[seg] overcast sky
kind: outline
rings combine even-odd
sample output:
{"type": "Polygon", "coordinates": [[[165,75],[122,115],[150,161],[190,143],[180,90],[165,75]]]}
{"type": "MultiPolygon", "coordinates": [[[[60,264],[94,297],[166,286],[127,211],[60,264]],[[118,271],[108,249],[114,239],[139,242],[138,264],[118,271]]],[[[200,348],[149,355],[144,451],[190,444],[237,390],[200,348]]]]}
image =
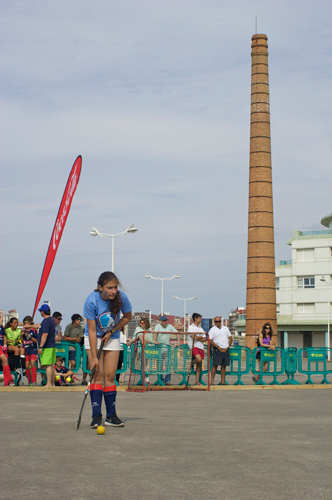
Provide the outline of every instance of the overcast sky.
{"type": "Polygon", "coordinates": [[[174,294],[183,298],[197,295],[199,299],[187,303],[187,311],[209,317],[219,314],[227,317],[230,309],[245,305],[248,204],[251,38],[255,31],[255,15],[258,15],[258,32],[268,35],[276,259],[291,259],[290,247],[285,244],[295,229],[320,229],[320,219],[331,212],[331,119],[332,97],[331,1],[302,1],[148,0],[49,0],[1,1],[1,140],[0,155],[2,171],[1,278],[0,309],[16,308],[20,316],[31,314],[56,214],[72,164],[80,153],[83,159],[81,177],[59,248],[42,300],[50,300],[52,310],[62,311],[65,326],[73,313],[82,313],[85,299],[94,288],[100,273],[111,268],[111,240],[88,235],[93,226],[106,233],[119,233],[134,223],[139,232],[115,239],[115,270],[136,311],[151,309],[153,313],[160,313],[161,283],[143,278],[146,273],[162,278],[178,273],[182,278],[164,284],[164,311],[183,316],[183,302],[171,299],[174,294]]]}

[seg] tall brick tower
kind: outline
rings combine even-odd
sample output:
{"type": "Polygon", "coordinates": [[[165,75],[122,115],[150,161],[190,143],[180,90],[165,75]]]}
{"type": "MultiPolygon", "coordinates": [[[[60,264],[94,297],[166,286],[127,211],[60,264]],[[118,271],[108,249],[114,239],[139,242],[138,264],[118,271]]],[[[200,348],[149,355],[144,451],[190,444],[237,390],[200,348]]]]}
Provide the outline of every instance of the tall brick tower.
{"type": "MultiPolygon", "coordinates": [[[[251,109],[250,142],[249,206],[248,223],[247,289],[246,304],[246,346],[251,348],[255,347],[255,337],[265,322],[270,321],[275,335],[277,334],[276,305],[274,241],[273,208],[271,154],[269,94],[268,61],[268,51],[267,36],[263,34],[256,34],[252,38],[251,109]]],[[[272,339],[276,345],[277,336],[272,339]]]]}

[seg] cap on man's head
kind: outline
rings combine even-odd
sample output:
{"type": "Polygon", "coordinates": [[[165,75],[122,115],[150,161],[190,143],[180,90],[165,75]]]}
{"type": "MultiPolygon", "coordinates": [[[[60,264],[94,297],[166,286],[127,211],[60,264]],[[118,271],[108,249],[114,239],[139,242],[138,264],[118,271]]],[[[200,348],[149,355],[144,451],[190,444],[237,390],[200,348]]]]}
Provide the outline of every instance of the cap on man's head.
{"type": "Polygon", "coordinates": [[[38,310],[39,312],[43,311],[45,312],[50,311],[50,309],[49,305],[45,304],[43,304],[38,310]]]}
{"type": "Polygon", "coordinates": [[[162,317],[161,315],[160,321],[167,321],[167,316],[163,315],[162,317]]]}

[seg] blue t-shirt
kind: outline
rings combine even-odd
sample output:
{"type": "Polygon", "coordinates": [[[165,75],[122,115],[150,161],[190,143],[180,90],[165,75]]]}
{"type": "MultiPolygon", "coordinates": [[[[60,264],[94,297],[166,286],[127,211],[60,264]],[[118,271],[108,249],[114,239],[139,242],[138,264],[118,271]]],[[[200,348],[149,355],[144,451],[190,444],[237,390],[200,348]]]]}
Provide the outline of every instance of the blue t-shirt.
{"type": "MultiPolygon", "coordinates": [[[[101,338],[106,333],[112,330],[113,326],[119,323],[120,317],[120,312],[127,313],[131,312],[132,308],[131,304],[126,294],[120,290],[121,302],[121,306],[120,311],[117,315],[110,313],[111,300],[104,301],[101,297],[101,293],[94,291],[89,295],[84,304],[83,315],[87,320],[95,320],[96,322],[97,337],[101,338]]],[[[112,338],[116,339],[120,337],[120,330],[117,330],[112,334],[112,338]]],[[[85,336],[88,336],[88,324],[86,324],[84,331],[85,336]]]]}
{"type": "Polygon", "coordinates": [[[23,336],[22,334],[23,345],[25,350],[25,354],[28,355],[32,354],[36,354],[38,353],[38,349],[37,344],[31,339],[33,338],[38,340],[37,331],[33,328],[28,331],[23,331],[23,336]]]}
{"type": "Polygon", "coordinates": [[[43,334],[47,333],[48,335],[46,339],[46,341],[43,346],[43,348],[54,348],[56,347],[55,342],[55,323],[53,318],[51,317],[46,317],[48,318],[44,318],[40,326],[38,334],[38,344],[40,345],[42,334],[43,334]]]}

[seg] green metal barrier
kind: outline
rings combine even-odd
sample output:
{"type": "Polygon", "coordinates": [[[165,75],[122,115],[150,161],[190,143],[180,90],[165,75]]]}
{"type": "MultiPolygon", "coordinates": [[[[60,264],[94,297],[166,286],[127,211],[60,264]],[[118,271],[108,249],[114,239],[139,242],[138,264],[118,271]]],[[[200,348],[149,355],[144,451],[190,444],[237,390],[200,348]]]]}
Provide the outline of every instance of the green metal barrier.
{"type": "Polygon", "coordinates": [[[287,380],[283,382],[282,381],[282,385],[300,385],[300,382],[299,382],[294,379],[294,376],[297,371],[297,348],[293,347],[292,347],[285,349],[285,372],[287,375],[287,380]]]}
{"type": "Polygon", "coordinates": [[[186,385],[187,381],[188,371],[188,366],[191,361],[191,351],[187,344],[176,346],[174,348],[173,366],[174,368],[174,373],[181,375],[182,379],[179,385],[186,385]]]}
{"type": "Polygon", "coordinates": [[[161,376],[165,376],[171,372],[172,360],[172,350],[170,345],[164,344],[146,344],[144,353],[145,363],[145,371],[146,375],[157,375],[157,381],[152,385],[158,385],[165,386],[165,384],[161,378],[161,376]]]}
{"type": "MultiPolygon", "coordinates": [[[[249,347],[239,346],[234,346],[229,348],[230,356],[230,366],[226,367],[225,380],[226,385],[230,385],[226,379],[229,376],[237,376],[237,379],[233,385],[245,385],[241,378],[244,375],[250,373],[251,359],[251,353],[249,347]],[[242,366],[244,363],[244,367],[242,366]]],[[[212,359],[212,348],[211,350],[210,366],[212,367],[213,362],[212,359]]],[[[217,369],[217,374],[221,373],[220,369],[217,369]]],[[[221,381],[220,383],[217,385],[221,385],[221,381]]]]}
{"type": "MultiPolygon", "coordinates": [[[[123,365],[122,369],[117,369],[116,374],[126,373],[126,372],[128,368],[128,348],[127,344],[120,343],[123,347],[123,365]]],[[[87,353],[85,348],[83,345],[82,352],[82,370],[84,373],[91,374],[91,370],[88,367],[88,362],[87,353]]],[[[115,383],[117,386],[119,385],[117,381],[115,379],[115,383]]]]}
{"type": "Polygon", "coordinates": [[[263,377],[268,376],[273,376],[273,380],[271,381],[269,385],[282,385],[277,380],[277,376],[284,374],[285,370],[285,356],[284,349],[277,347],[276,346],[274,350],[263,347],[255,348],[253,350],[252,369],[252,373],[259,375],[259,380],[255,385],[268,385],[264,382],[263,377]],[[256,353],[260,351],[261,355],[259,360],[259,367],[260,368],[256,369],[256,353]],[[280,355],[280,368],[278,371],[278,352],[280,355]],[[267,363],[267,371],[263,371],[264,369],[264,363],[267,363]]]}
{"type": "Polygon", "coordinates": [[[328,369],[327,364],[327,356],[328,352],[332,353],[332,349],[324,347],[314,347],[310,348],[305,348],[299,349],[298,356],[299,372],[303,374],[307,375],[308,378],[305,384],[314,384],[311,378],[312,375],[322,375],[323,377],[321,384],[330,384],[326,377],[332,373],[332,368],[328,369]],[[307,368],[304,367],[304,361],[307,361],[307,368]],[[305,353],[308,359],[304,360],[304,357],[305,353]]]}

